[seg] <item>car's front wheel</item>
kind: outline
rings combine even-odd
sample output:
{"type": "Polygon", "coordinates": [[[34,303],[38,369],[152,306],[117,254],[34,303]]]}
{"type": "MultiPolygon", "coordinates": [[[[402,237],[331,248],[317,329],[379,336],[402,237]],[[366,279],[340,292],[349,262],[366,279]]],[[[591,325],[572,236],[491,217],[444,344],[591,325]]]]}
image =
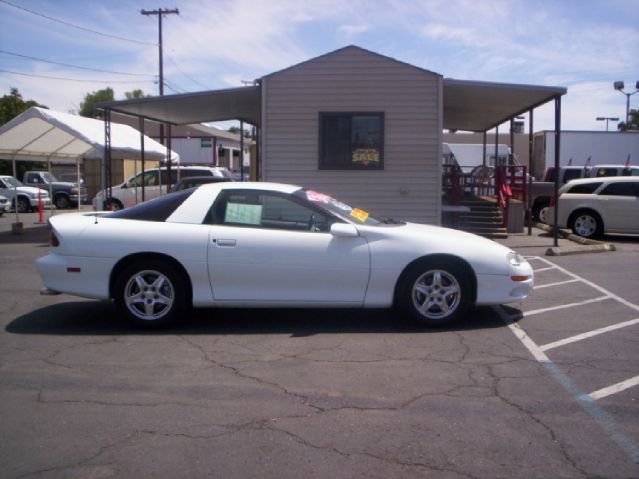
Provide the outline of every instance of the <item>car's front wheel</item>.
{"type": "Polygon", "coordinates": [[[396,305],[407,319],[414,321],[427,326],[441,326],[450,324],[455,322],[465,315],[473,302],[472,283],[469,272],[459,262],[448,259],[424,260],[410,266],[403,274],[399,284],[396,296],[396,305]]]}
{"type": "Polygon", "coordinates": [[[114,287],[114,298],[117,310],[131,322],[146,327],[155,327],[164,325],[174,322],[186,309],[189,304],[187,282],[178,268],[169,262],[155,259],[137,261],[123,270],[117,277],[114,287]]]}
{"type": "Polygon", "coordinates": [[[603,233],[603,222],[598,214],[592,211],[586,210],[574,212],[569,223],[570,228],[575,234],[585,238],[593,238],[601,236],[603,233]]]}

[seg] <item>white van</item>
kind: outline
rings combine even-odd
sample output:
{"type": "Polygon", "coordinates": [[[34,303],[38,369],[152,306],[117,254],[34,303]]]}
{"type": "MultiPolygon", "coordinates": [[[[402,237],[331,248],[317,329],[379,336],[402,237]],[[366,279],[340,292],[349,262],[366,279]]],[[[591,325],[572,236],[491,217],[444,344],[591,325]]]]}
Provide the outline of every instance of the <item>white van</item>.
{"type": "Polygon", "coordinates": [[[142,201],[142,187],[144,183],[144,200],[150,200],[170,191],[171,186],[181,178],[195,176],[212,176],[218,178],[232,178],[232,174],[227,168],[219,167],[187,166],[171,168],[171,181],[169,182],[167,167],[151,169],[140,173],[121,184],[112,186],[110,198],[104,190],[100,191],[93,200],[93,206],[95,210],[102,210],[106,209],[117,210],[132,206],[142,201]]]}

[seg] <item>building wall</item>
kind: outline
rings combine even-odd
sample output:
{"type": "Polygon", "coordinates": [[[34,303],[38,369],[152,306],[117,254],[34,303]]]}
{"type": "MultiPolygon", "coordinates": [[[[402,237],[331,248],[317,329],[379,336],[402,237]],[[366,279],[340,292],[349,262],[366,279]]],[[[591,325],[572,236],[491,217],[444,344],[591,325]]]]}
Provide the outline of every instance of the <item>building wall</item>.
{"type": "Polygon", "coordinates": [[[442,79],[439,75],[354,47],[349,47],[263,78],[263,110],[262,176],[263,180],[296,184],[327,193],[341,200],[384,217],[393,217],[434,224],[440,224],[441,197],[442,79]],[[385,112],[384,169],[375,171],[319,170],[319,112],[385,112]]]}

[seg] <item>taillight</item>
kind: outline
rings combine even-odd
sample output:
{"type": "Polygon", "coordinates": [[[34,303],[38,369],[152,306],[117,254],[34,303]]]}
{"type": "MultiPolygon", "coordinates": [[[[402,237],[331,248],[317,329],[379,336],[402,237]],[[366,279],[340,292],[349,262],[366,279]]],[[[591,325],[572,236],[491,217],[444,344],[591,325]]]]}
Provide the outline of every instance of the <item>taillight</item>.
{"type": "Polygon", "coordinates": [[[550,206],[553,207],[554,207],[557,202],[557,200],[561,197],[562,193],[558,193],[558,195],[557,196],[553,195],[551,196],[550,201],[550,206]]]}
{"type": "Polygon", "coordinates": [[[53,247],[57,247],[61,244],[60,243],[51,224],[49,223],[50,241],[50,245],[53,247]]]}

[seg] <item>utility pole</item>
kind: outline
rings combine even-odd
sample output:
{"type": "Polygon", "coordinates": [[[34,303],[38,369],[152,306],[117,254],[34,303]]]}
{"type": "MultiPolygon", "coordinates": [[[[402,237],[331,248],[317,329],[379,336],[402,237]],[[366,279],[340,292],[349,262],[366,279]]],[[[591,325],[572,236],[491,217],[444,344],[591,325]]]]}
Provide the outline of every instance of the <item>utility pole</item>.
{"type": "Polygon", "coordinates": [[[159,38],[159,95],[163,96],[164,91],[163,72],[163,50],[162,21],[163,15],[172,14],[179,14],[179,9],[163,9],[161,8],[156,10],[141,10],[141,14],[147,16],[156,15],[158,16],[159,38]]]}
{"type": "MultiPolygon", "coordinates": [[[[141,14],[146,16],[157,15],[158,17],[159,39],[158,46],[159,44],[159,95],[163,96],[164,92],[163,67],[163,47],[162,24],[163,15],[174,14],[179,14],[179,10],[176,8],[171,10],[160,8],[156,10],[141,10],[141,14]]],[[[172,183],[171,166],[172,159],[170,153],[170,148],[167,148],[167,175],[168,179],[167,186],[167,193],[169,192],[169,188],[172,183]]],[[[162,122],[159,129],[160,139],[161,144],[165,144],[164,125],[162,122]]],[[[162,188],[161,179],[161,169],[160,172],[160,193],[162,188]]],[[[170,137],[167,143],[167,145],[170,145],[170,137]]]]}

